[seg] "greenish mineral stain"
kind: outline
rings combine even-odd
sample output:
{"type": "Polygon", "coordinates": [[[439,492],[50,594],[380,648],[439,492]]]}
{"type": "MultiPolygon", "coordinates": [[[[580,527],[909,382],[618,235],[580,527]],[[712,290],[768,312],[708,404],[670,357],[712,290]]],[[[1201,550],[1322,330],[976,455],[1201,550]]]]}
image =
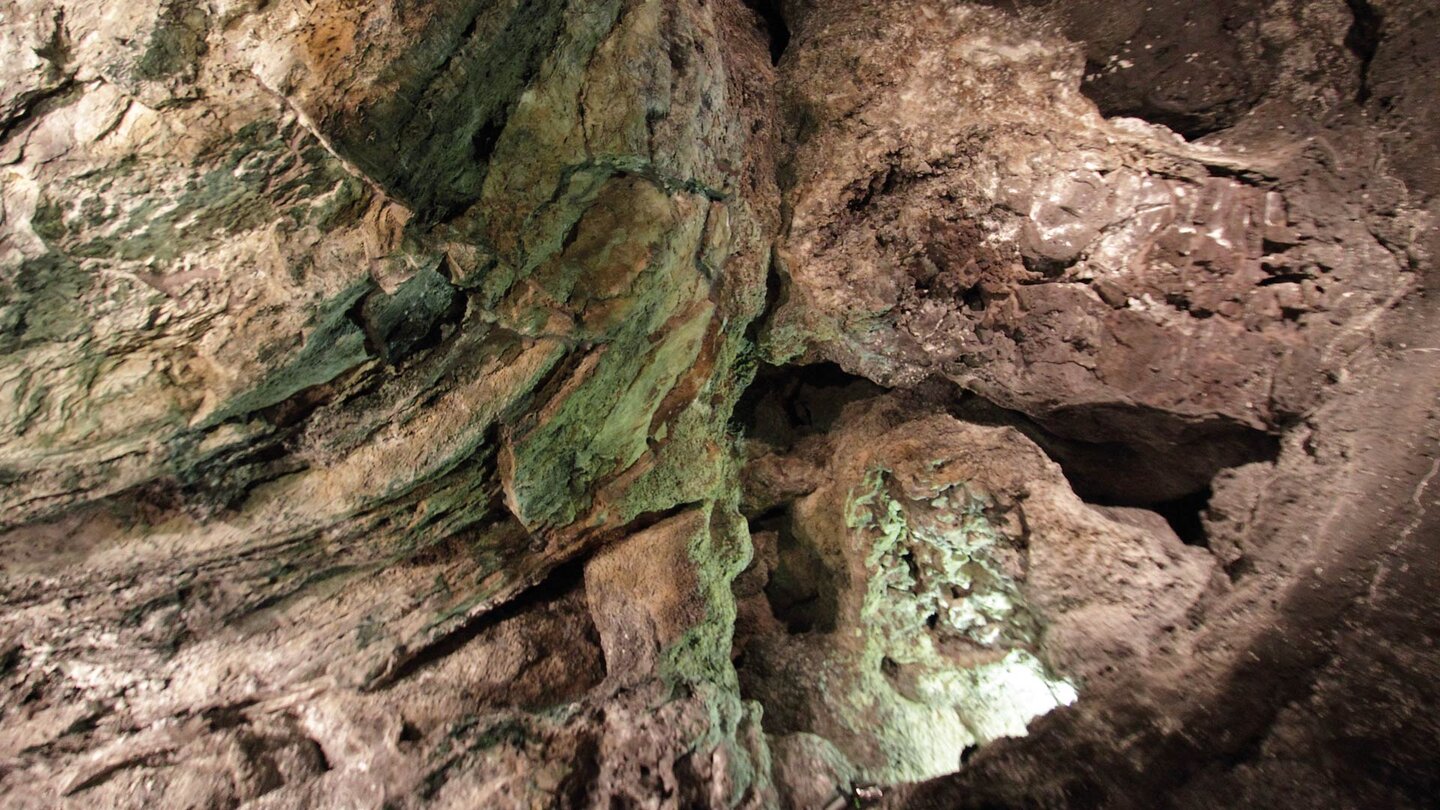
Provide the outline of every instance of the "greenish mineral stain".
{"type": "Polygon", "coordinates": [[[328,383],[370,359],[364,333],[350,316],[350,309],[373,288],[373,283],[367,279],[350,287],[340,295],[324,303],[315,317],[315,326],[306,339],[301,351],[291,360],[268,376],[257,386],[233,398],[213,413],[201,427],[209,427],[276,405],[307,389],[328,383]]]}
{"type": "Polygon", "coordinates": [[[852,534],[869,543],[865,564],[871,574],[860,612],[865,633],[857,683],[839,700],[848,707],[858,731],[875,737],[889,764],[866,772],[866,777],[885,782],[924,779],[955,771],[965,748],[1006,736],[1023,736],[1030,719],[1077,699],[1073,684],[1055,676],[1029,651],[1038,637],[1038,626],[1026,607],[1020,589],[998,564],[999,545],[1008,542],[986,517],[989,500],[962,484],[945,489],[928,503],[932,519],[915,521],[911,505],[890,494],[890,472],[877,466],[847,500],[846,523],[852,534]],[[964,637],[981,650],[995,650],[998,656],[978,665],[960,666],[942,652],[932,629],[938,621],[945,633],[964,637]],[[900,667],[912,677],[905,695],[883,675],[886,667],[900,667]]]}
{"type": "Polygon", "coordinates": [[[441,321],[458,304],[458,292],[436,268],[441,260],[437,257],[398,288],[393,295],[376,293],[367,298],[362,308],[365,330],[386,362],[396,363],[411,355],[435,330],[441,321]]]}
{"type": "Polygon", "coordinates": [[[84,295],[92,288],[93,278],[67,257],[57,253],[48,253],[42,256],[22,262],[15,273],[0,278],[0,354],[9,353],[31,344],[68,341],[89,332],[89,315],[83,305],[84,295]]]}
{"type": "Polygon", "coordinates": [[[200,5],[181,1],[167,3],[161,14],[161,18],[152,33],[146,50],[137,65],[136,71],[141,79],[160,80],[193,68],[207,49],[205,38],[209,20],[206,11],[200,5]]]}
{"type": "MultiPolygon", "coordinates": [[[[732,589],[733,580],[749,564],[753,551],[747,525],[738,508],[738,492],[732,488],[717,492],[718,501],[706,506],[709,527],[692,538],[687,552],[694,566],[696,580],[707,604],[706,618],[662,652],[658,673],[674,693],[682,689],[704,700],[710,716],[705,730],[692,746],[701,752],[718,747],[726,748],[732,786],[730,805],[737,805],[747,790],[764,788],[769,778],[769,752],[762,741],[757,752],[748,749],[740,743],[746,725],[760,726],[760,706],[741,700],[738,678],[730,657],[737,609],[732,589]]],[[[733,475],[733,458],[722,462],[733,475]]]]}
{"type": "Polygon", "coordinates": [[[514,105],[559,37],[567,2],[511,3],[508,13],[492,0],[471,0],[441,5],[415,47],[384,70],[375,83],[396,88],[337,133],[336,145],[347,157],[423,215],[454,212],[479,198],[488,167],[488,160],[514,105]]]}

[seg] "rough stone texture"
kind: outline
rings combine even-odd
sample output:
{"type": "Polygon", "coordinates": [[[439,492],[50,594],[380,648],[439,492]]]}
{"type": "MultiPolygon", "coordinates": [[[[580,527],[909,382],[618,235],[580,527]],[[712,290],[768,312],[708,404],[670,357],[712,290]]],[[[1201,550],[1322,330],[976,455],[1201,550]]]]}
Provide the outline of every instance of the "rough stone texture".
{"type": "MultiPolygon", "coordinates": [[[[1396,301],[1411,285],[1415,257],[1405,250],[1426,220],[1406,204],[1406,188],[1381,168],[1375,132],[1350,127],[1343,148],[1278,87],[1265,117],[1236,127],[1253,130],[1192,145],[1164,128],[1131,118],[1105,119],[1081,90],[1086,60],[1043,21],[964,4],[915,2],[821,3],[800,20],[782,75],[782,93],[795,121],[786,165],[787,235],[781,255],[786,297],[768,331],[774,359],[826,359],[886,385],[909,385],[934,374],[1030,417],[1065,439],[1163,451],[1184,444],[1164,475],[1137,476],[1128,489],[1151,502],[1168,500],[1198,489],[1220,469],[1266,456],[1264,436],[1312,406],[1319,382],[1344,362],[1342,336],[1396,301]]],[[[1303,51],[1314,64],[1303,88],[1310,106],[1335,102],[1330,84],[1352,75],[1342,41],[1348,14],[1335,4],[1264,4],[1253,48],[1279,49],[1288,60],[1303,51]]],[[[1109,71],[1132,75],[1148,88],[1154,73],[1124,51],[1089,87],[1103,98],[1122,93],[1109,71]]],[[[1078,2],[1061,10],[1083,27],[1112,17],[1078,2]]],[[[1198,38],[1186,15],[1215,19],[1198,9],[1185,13],[1145,12],[1198,38]]]]}
{"type": "Polygon", "coordinates": [[[1423,0],[945,0],[22,0],[0,9],[0,735],[0,805],[7,807],[998,807],[1429,806],[1437,792],[1436,567],[1440,378],[1434,257],[1440,251],[1436,8],[1423,0]]]}
{"type": "MultiPolygon", "coordinates": [[[[677,653],[663,684],[638,695],[595,692],[614,625],[607,588],[566,598],[553,621],[533,592],[553,588],[551,569],[682,508],[705,516],[726,500],[727,419],[748,375],[740,361],[746,324],[761,311],[777,202],[767,133],[769,48],[755,16],[739,3],[247,3],[27,4],[4,11],[4,73],[3,398],[4,642],[5,792],[21,804],[224,805],[260,798],[274,806],[415,803],[517,807],[631,791],[644,804],[683,785],[725,806],[766,795],[763,745],[740,743],[747,714],[724,680],[728,659],[725,571],[710,545],[695,549],[697,602],[667,625],[666,648],[691,629],[723,654],[705,666],[677,653]]],[[[717,518],[733,556],[744,554],[743,530],[717,518]]]]}
{"type": "Polygon", "coordinates": [[[759,617],[737,637],[742,687],[766,708],[767,728],[778,733],[813,733],[834,743],[870,782],[905,781],[954,771],[965,749],[1023,732],[1031,717],[1074,700],[1074,688],[1061,675],[1083,685],[1125,667],[1142,665],[1154,648],[1167,646],[1214,582],[1215,560],[1203,550],[1184,546],[1164,522],[1141,528],[1108,519],[1073,495],[1058,466],[1014,429],[969,425],[945,414],[927,415],[925,403],[896,396],[850,406],[830,432],[795,450],[795,457],[759,457],[751,464],[761,478],[750,488],[768,493],[770,477],[809,478],[804,492],[787,506],[776,533],[756,535],[757,546],[775,544],[737,584],[759,617]]]}

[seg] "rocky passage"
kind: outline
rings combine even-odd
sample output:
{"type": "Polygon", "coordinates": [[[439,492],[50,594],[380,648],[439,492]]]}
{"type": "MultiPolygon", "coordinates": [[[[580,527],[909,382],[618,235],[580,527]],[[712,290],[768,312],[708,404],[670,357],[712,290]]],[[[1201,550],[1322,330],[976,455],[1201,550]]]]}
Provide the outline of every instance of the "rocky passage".
{"type": "Polygon", "coordinates": [[[1429,806],[1440,787],[1434,556],[1440,543],[1440,310],[1436,306],[1440,12],[1423,0],[1121,0],[378,0],[23,0],[0,9],[0,720],[0,804],[7,807],[644,808],[1429,806]]]}

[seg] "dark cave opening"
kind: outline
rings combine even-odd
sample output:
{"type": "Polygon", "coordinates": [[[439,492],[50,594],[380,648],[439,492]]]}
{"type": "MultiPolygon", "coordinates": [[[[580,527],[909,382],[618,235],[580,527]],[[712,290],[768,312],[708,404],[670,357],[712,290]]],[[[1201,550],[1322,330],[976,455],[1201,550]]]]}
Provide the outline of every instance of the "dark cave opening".
{"type": "Polygon", "coordinates": [[[839,613],[839,586],[835,575],[813,548],[798,540],[790,529],[788,516],[774,522],[777,564],[764,588],[765,596],[774,615],[792,635],[813,632],[827,633],[835,630],[839,613]]]}
{"type": "Polygon", "coordinates": [[[955,400],[950,412],[960,419],[986,425],[1012,427],[1020,431],[1060,466],[1075,493],[1087,502],[1099,505],[1184,511],[1194,498],[1207,497],[1211,480],[1223,470],[1255,462],[1273,462],[1279,455],[1278,437],[1247,426],[1228,423],[1195,426],[1167,412],[1099,408],[1077,409],[1044,415],[1044,420],[1004,408],[975,395],[963,394],[955,400]]]}
{"type": "Polygon", "coordinates": [[[1180,539],[1188,545],[1201,546],[1208,546],[1208,539],[1203,522],[1203,517],[1214,491],[1209,486],[1194,493],[1162,503],[1153,505],[1151,509],[1165,518],[1180,539]]]}
{"type": "Polygon", "coordinates": [[[1353,16],[1353,22],[1346,34],[1344,44],[1360,61],[1360,81],[1355,101],[1361,105],[1368,101],[1372,92],[1369,79],[1370,69],[1377,52],[1382,34],[1383,14],[1368,0],[1345,0],[1353,16]]]}
{"type": "MultiPolygon", "coordinates": [[[[1171,423],[1174,417],[1158,411],[1152,414],[1081,412],[1057,414],[1043,422],[943,384],[917,396],[948,402],[949,413],[967,422],[1018,429],[1059,465],[1072,489],[1082,500],[1095,506],[1141,509],[1161,515],[1185,544],[1208,547],[1203,518],[1212,497],[1211,481],[1223,470],[1251,463],[1275,461],[1280,448],[1276,437],[1247,427],[1218,425],[1189,433],[1171,423]],[[1171,441],[1137,439],[1138,434],[1176,435],[1171,441]],[[1087,435],[1087,439],[1074,438],[1070,430],[1087,435]],[[1112,420],[1117,425],[1106,431],[1101,427],[1112,420]]],[[[763,366],[737,406],[733,421],[738,433],[783,452],[807,437],[830,432],[846,405],[886,394],[889,390],[829,362],[800,366],[763,366]]],[[[774,513],[758,517],[756,528],[776,529],[774,513]]]]}
{"type": "Polygon", "coordinates": [[[1209,540],[1204,524],[1204,516],[1213,495],[1212,487],[1207,486],[1202,489],[1161,502],[1138,505],[1110,499],[1087,501],[1093,506],[1143,509],[1161,516],[1184,544],[1208,549],[1209,540]]]}
{"type": "Polygon", "coordinates": [[[772,64],[778,65],[790,42],[791,34],[784,15],[782,0],[745,0],[745,4],[757,14],[764,26],[769,39],[772,64]]]}
{"type": "Polygon", "coordinates": [[[1245,48],[1265,4],[1258,0],[1218,0],[1209,4],[1186,3],[1181,0],[1157,0],[1141,4],[1126,4],[1112,13],[1095,13],[1105,6],[1055,9],[1060,25],[1073,40],[1086,43],[1086,60],[1081,89],[1106,118],[1136,118],[1171,129],[1190,142],[1234,126],[1257,105],[1276,76],[1268,64],[1245,48]]]}
{"type": "Polygon", "coordinates": [[[828,431],[838,418],[844,405],[880,395],[887,390],[865,378],[845,372],[839,365],[827,362],[801,366],[783,366],[763,365],[737,405],[732,421],[742,435],[763,441],[777,448],[787,448],[806,436],[828,431]]]}

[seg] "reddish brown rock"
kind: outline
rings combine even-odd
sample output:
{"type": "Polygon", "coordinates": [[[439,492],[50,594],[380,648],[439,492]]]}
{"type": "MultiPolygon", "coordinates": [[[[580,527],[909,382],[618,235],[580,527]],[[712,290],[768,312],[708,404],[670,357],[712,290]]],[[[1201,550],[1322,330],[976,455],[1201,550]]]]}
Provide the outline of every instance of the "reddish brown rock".
{"type": "MultiPolygon", "coordinates": [[[[1314,120],[1272,111],[1268,133],[1246,120],[1229,135],[1189,144],[1169,130],[1132,118],[1103,119],[1082,90],[1083,58],[1043,17],[1023,18],[983,7],[917,1],[820,4],[799,23],[781,80],[794,123],[786,172],[788,216],[781,266],[787,293],[768,334],[773,357],[829,360],[885,385],[908,386],[940,376],[1033,419],[1063,438],[1167,453],[1175,470],[1147,496],[1162,501],[1197,489],[1219,469],[1264,456],[1263,438],[1312,405],[1315,393],[1344,360],[1347,334],[1371,321],[1414,285],[1410,259],[1384,231],[1416,233],[1424,218],[1396,181],[1374,176],[1368,162],[1380,153],[1373,131],[1346,130],[1348,160],[1338,161],[1314,120]],[[1387,205],[1369,203],[1364,187],[1384,185],[1387,205]]],[[[1297,29],[1277,5],[1269,36],[1337,63],[1351,59],[1322,30],[1297,29]]],[[[1074,8],[1076,26],[1086,25],[1084,8],[1074,8]]]]}

